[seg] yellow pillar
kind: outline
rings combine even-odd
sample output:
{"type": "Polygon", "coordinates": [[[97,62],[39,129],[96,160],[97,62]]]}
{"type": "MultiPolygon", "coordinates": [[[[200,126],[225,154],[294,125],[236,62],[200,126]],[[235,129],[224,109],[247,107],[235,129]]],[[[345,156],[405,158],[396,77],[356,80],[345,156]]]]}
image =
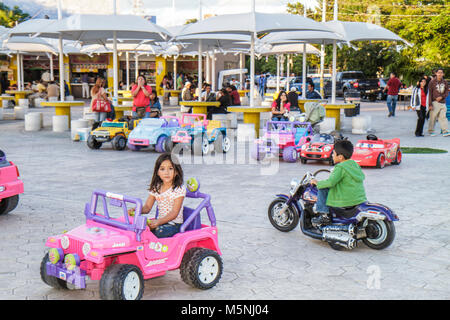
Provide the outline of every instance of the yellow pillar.
{"type": "Polygon", "coordinates": [[[70,64],[69,60],[69,56],[65,56],[65,54],[63,59],[64,67],[64,78],[69,87],[70,92],[72,93],[70,82],[71,82],[70,64]]]}
{"type": "Polygon", "coordinates": [[[159,96],[163,96],[164,94],[163,88],[160,87],[160,84],[162,81],[167,72],[166,67],[166,62],[165,58],[157,56],[156,58],[155,56],[156,72],[156,87],[157,95],[159,96]]]}
{"type": "Polygon", "coordinates": [[[10,85],[17,84],[17,55],[13,55],[15,56],[10,57],[10,62],[9,67],[12,71],[13,73],[13,80],[10,80],[10,85]]]}
{"type": "Polygon", "coordinates": [[[107,82],[108,88],[111,88],[111,93],[113,88],[114,84],[113,77],[114,71],[113,73],[114,68],[113,63],[113,53],[108,53],[109,60],[107,72],[107,82]]]}

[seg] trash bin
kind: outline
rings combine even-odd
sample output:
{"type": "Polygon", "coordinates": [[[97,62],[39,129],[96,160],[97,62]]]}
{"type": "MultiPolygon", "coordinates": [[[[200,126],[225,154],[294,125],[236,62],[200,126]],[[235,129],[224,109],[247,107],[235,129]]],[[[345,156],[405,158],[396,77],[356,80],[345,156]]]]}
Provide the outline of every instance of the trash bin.
{"type": "Polygon", "coordinates": [[[361,95],[359,91],[355,90],[347,90],[344,94],[344,102],[347,103],[351,103],[355,104],[355,108],[351,109],[344,109],[344,113],[346,117],[352,117],[360,114],[360,105],[361,95]]]}

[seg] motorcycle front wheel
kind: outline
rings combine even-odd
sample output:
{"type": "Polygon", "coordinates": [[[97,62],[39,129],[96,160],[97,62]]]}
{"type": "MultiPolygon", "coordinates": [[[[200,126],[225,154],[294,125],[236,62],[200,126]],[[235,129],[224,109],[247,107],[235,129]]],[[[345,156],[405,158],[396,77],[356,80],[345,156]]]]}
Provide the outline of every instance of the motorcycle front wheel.
{"type": "Polygon", "coordinates": [[[299,221],[299,214],[296,208],[291,204],[283,213],[279,213],[287,201],[287,199],[279,197],[272,201],[269,206],[268,213],[269,220],[274,227],[278,230],[284,232],[288,232],[294,229],[298,225],[299,221]]]}

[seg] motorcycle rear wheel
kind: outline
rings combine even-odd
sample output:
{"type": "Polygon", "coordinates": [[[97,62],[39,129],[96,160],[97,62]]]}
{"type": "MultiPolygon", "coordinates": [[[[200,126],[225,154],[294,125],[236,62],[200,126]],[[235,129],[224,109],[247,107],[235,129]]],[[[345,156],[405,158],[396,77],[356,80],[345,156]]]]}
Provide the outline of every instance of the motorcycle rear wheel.
{"type": "Polygon", "coordinates": [[[386,220],[369,220],[366,229],[367,237],[361,240],[369,247],[373,249],[379,250],[384,249],[391,245],[394,240],[396,233],[394,223],[386,220]]]}
{"type": "Polygon", "coordinates": [[[268,213],[269,220],[274,227],[278,230],[284,232],[288,232],[294,229],[298,225],[299,221],[299,214],[295,206],[291,205],[286,209],[284,213],[280,215],[279,212],[287,200],[284,198],[279,197],[272,201],[269,206],[268,213]]]}

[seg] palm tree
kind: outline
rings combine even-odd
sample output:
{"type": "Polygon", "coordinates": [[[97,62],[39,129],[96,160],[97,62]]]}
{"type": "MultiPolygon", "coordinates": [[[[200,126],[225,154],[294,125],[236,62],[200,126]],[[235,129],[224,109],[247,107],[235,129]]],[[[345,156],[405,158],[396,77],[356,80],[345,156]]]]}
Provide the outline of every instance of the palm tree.
{"type": "Polygon", "coordinates": [[[0,4],[0,25],[11,28],[15,26],[16,24],[24,21],[28,19],[30,16],[28,13],[24,13],[18,6],[14,6],[12,10],[7,6],[1,3],[0,4]]]}

